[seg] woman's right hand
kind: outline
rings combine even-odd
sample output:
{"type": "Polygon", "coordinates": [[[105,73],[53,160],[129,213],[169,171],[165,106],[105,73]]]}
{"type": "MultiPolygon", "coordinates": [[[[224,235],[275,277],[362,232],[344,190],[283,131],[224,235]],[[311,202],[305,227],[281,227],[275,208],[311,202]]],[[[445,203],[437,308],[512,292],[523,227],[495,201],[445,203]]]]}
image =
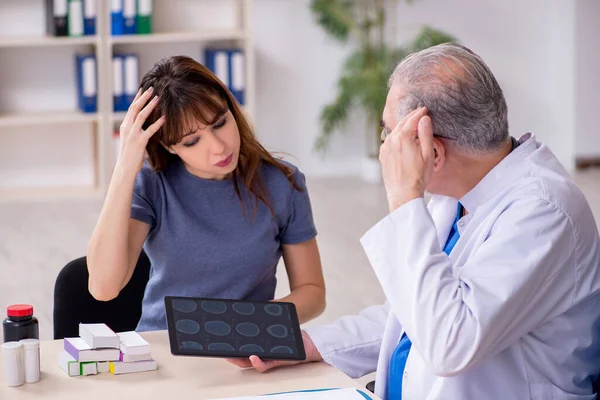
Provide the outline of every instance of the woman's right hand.
{"type": "Polygon", "coordinates": [[[158,131],[165,121],[165,117],[162,116],[145,130],[142,129],[143,124],[159,102],[157,95],[148,103],[148,101],[154,92],[152,87],[143,93],[139,90],[134,100],[130,106],[120,127],[120,151],[117,166],[125,172],[136,174],[141,170],[143,163],[147,144],[151,136],[158,131]]]}

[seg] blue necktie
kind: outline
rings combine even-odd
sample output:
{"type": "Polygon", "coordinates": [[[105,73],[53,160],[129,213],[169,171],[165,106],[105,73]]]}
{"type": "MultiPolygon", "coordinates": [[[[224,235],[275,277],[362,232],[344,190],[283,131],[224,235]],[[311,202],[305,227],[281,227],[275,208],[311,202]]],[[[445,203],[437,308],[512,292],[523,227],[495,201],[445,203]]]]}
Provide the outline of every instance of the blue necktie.
{"type": "MultiPolygon", "coordinates": [[[[406,334],[403,335],[398,344],[391,357],[389,369],[388,385],[387,390],[387,400],[401,400],[402,394],[402,383],[403,375],[407,359],[412,343],[406,334]]],[[[448,256],[458,240],[460,236],[457,226],[458,220],[460,219],[462,210],[462,205],[458,202],[456,217],[450,232],[446,243],[444,247],[444,251],[448,256]]]]}

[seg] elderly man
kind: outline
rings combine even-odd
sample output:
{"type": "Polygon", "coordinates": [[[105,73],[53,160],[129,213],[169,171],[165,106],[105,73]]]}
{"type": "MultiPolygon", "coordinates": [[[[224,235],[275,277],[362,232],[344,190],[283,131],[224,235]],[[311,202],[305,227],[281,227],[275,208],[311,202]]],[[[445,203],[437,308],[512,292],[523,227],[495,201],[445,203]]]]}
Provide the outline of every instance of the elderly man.
{"type": "MultiPolygon", "coordinates": [[[[360,239],[387,298],[386,304],[369,308],[356,316],[343,317],[333,325],[309,328],[304,335],[308,361],[324,360],[355,378],[376,370],[376,394],[385,399],[593,399],[592,384],[600,369],[600,241],[594,218],[585,199],[550,150],[529,133],[516,140],[509,135],[506,101],[496,79],[481,58],[465,47],[447,43],[414,54],[403,60],[393,73],[384,113],[380,160],[391,213],[360,239]],[[427,205],[424,199],[426,190],[433,195],[427,205]]],[[[254,367],[262,371],[283,364],[254,357],[236,364],[254,367]]]]}

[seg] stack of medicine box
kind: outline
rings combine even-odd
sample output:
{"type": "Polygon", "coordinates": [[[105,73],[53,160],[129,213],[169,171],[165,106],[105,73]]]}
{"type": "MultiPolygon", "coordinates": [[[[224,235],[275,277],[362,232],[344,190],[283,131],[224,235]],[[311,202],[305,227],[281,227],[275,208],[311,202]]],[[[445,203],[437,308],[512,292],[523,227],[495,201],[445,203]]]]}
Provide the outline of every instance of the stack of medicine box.
{"type": "Polygon", "coordinates": [[[128,373],[149,371],[157,369],[156,361],[152,359],[149,344],[136,332],[115,333],[105,324],[79,324],[79,338],[64,338],[64,349],[58,352],[58,365],[70,376],[80,376],[93,375],[103,372],[110,372],[115,375],[128,373]]]}

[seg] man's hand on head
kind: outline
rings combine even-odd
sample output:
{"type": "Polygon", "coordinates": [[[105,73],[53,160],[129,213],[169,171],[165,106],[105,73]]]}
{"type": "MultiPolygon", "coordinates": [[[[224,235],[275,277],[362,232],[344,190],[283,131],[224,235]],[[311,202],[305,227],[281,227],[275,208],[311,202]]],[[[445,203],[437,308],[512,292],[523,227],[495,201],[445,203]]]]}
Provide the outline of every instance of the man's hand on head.
{"type": "Polygon", "coordinates": [[[423,107],[413,111],[398,123],[394,130],[385,140],[380,149],[379,159],[382,167],[382,175],[386,190],[390,212],[415,199],[424,197],[424,193],[433,173],[434,150],[433,145],[433,130],[431,120],[427,113],[427,109],[423,107]]]}

